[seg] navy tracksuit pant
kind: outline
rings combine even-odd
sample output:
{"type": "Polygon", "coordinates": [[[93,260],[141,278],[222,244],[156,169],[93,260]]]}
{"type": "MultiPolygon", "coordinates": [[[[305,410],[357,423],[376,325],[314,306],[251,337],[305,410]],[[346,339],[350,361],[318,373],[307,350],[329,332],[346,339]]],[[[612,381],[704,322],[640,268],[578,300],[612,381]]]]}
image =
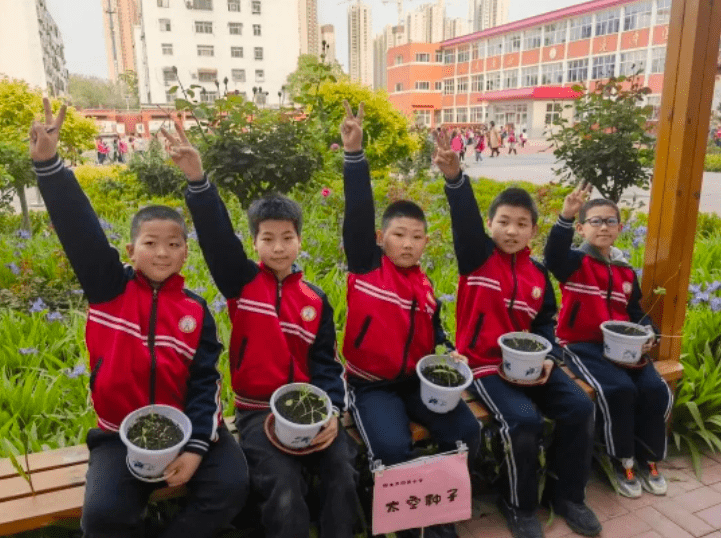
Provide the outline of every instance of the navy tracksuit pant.
{"type": "Polygon", "coordinates": [[[602,422],[602,433],[609,455],[620,459],[633,457],[642,462],[656,462],[665,458],[667,445],[666,422],[673,404],[673,396],[668,386],[658,373],[650,360],[642,369],[631,369],[615,365],[603,356],[603,345],[599,343],[574,343],[565,348],[565,360],[571,370],[595,389],[602,422]]]}
{"type": "Polygon", "coordinates": [[[480,443],[480,424],[466,404],[462,400],[455,409],[449,413],[441,414],[431,411],[425,406],[420,397],[420,379],[415,375],[397,382],[354,386],[350,392],[351,398],[351,409],[357,427],[368,449],[371,464],[378,459],[385,465],[392,465],[412,459],[412,438],[409,426],[411,421],[421,424],[429,430],[431,437],[438,445],[440,452],[455,450],[457,440],[463,441],[469,448],[468,461],[472,462],[480,443]]]}
{"type": "Polygon", "coordinates": [[[541,445],[545,416],[555,421],[553,441],[547,459],[549,478],[556,476],[556,481],[550,480],[545,483],[556,499],[582,503],[585,497],[585,488],[590,472],[593,437],[594,404],[581,388],[558,367],[554,367],[547,382],[539,386],[527,387],[509,384],[496,374],[476,379],[470,387],[500,424],[500,431],[505,453],[505,469],[509,479],[501,481],[502,493],[509,504],[524,511],[534,511],[538,504],[538,488],[539,452],[541,445]]]}

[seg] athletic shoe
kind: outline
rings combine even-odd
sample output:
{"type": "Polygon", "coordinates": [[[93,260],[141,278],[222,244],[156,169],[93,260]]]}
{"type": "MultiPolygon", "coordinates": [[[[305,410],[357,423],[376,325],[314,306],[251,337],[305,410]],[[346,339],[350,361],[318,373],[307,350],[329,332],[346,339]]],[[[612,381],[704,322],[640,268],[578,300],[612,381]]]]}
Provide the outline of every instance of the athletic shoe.
{"type": "Polygon", "coordinates": [[[576,503],[566,500],[553,502],[554,512],[563,517],[570,528],[577,533],[587,536],[596,536],[600,534],[602,527],[596,516],[590,508],[585,503],[576,503]]]}
{"type": "Polygon", "coordinates": [[[663,475],[658,472],[655,462],[649,462],[645,463],[639,463],[639,470],[638,475],[643,489],[655,495],[665,495],[667,492],[667,483],[663,475]]]}
{"type": "Polygon", "coordinates": [[[514,538],[544,538],[543,528],[540,522],[534,513],[530,511],[524,511],[510,505],[503,499],[500,498],[498,505],[502,514],[505,516],[509,530],[514,538]]]}
{"type": "Polygon", "coordinates": [[[642,486],[634,471],[632,460],[630,462],[631,466],[627,468],[628,460],[624,460],[624,464],[622,464],[613,458],[610,459],[613,461],[615,485],[619,494],[629,498],[639,498],[642,494],[642,486]]]}

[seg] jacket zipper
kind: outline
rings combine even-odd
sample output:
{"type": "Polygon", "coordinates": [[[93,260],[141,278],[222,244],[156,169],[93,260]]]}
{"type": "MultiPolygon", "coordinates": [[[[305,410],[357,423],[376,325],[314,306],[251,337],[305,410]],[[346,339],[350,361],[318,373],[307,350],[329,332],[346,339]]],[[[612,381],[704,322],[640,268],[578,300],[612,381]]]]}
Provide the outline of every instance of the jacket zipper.
{"type": "Polygon", "coordinates": [[[403,361],[402,366],[398,375],[398,378],[402,377],[405,372],[407,365],[409,357],[410,349],[411,342],[412,342],[415,330],[415,316],[417,305],[417,301],[415,297],[414,298],[411,305],[410,318],[410,327],[408,336],[405,344],[404,351],[403,361]]]}
{"type": "Polygon", "coordinates": [[[235,367],[233,368],[233,372],[239,370],[242,360],[243,360],[248,341],[248,337],[244,337],[242,341],[239,350],[237,358],[235,362],[235,367]]]}
{"type": "MultiPolygon", "coordinates": [[[[276,312],[280,321],[280,314],[282,294],[282,284],[283,280],[278,279],[278,277],[274,275],[276,279],[277,284],[276,291],[276,312]]],[[[294,372],[292,356],[290,357],[288,378],[287,382],[288,384],[293,383],[294,379],[294,372]]]]}
{"type": "Polygon", "coordinates": [[[94,389],[98,373],[100,368],[103,361],[103,357],[99,357],[97,362],[91,373],[89,383],[91,393],[94,389]]]}
{"type": "Polygon", "coordinates": [[[607,266],[609,275],[609,280],[607,292],[607,306],[609,315],[609,319],[613,319],[611,304],[611,296],[613,285],[613,274],[612,269],[610,264],[607,266]]]}
{"type": "Polygon", "coordinates": [[[149,399],[152,406],[155,402],[156,370],[155,339],[155,335],[157,318],[158,296],[158,289],[154,288],[148,332],[148,346],[150,353],[151,360],[150,375],[150,395],[149,399]]]}
{"type": "Polygon", "coordinates": [[[517,292],[518,287],[518,283],[515,264],[516,264],[516,254],[513,254],[511,260],[511,270],[514,284],[513,289],[512,295],[509,303],[508,310],[508,314],[511,321],[514,326],[517,330],[521,330],[518,324],[513,311],[513,307],[515,303],[517,292]]]}

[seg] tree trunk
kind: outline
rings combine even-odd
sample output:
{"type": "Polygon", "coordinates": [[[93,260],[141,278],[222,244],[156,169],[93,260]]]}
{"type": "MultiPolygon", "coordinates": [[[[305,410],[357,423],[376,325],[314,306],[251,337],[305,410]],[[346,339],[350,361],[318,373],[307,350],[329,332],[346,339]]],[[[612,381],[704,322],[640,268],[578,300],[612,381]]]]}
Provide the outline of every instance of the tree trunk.
{"type": "Polygon", "coordinates": [[[22,216],[22,228],[32,233],[32,228],[29,213],[28,205],[24,185],[19,182],[15,182],[15,188],[20,204],[22,216]]]}

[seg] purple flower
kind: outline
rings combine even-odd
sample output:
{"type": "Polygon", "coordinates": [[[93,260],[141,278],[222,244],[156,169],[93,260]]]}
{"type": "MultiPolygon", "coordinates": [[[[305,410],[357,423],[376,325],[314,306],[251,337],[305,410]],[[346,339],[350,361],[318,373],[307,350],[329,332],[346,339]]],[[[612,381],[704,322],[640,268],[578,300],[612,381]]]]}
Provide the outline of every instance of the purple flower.
{"type": "Polygon", "coordinates": [[[629,250],[622,250],[621,252],[623,256],[625,259],[629,259],[631,255],[629,250]]]}
{"type": "Polygon", "coordinates": [[[29,230],[21,229],[17,231],[15,235],[18,237],[22,239],[30,239],[31,237],[31,233],[29,230]]]}
{"type": "Polygon", "coordinates": [[[193,230],[188,233],[188,238],[191,239],[196,240],[197,242],[198,238],[197,233],[193,230]]]}
{"type": "Polygon", "coordinates": [[[226,303],[223,299],[219,298],[215,299],[212,304],[211,302],[211,307],[215,313],[220,313],[226,307],[226,303]]]}
{"type": "Polygon", "coordinates": [[[701,286],[697,284],[690,284],[688,288],[688,291],[691,293],[695,294],[700,292],[701,290],[701,286]]]}
{"type": "Polygon", "coordinates": [[[49,322],[58,321],[63,319],[63,317],[61,313],[57,312],[49,312],[46,316],[46,320],[49,322]]]}
{"type": "Polygon", "coordinates": [[[39,352],[36,348],[19,348],[18,351],[21,355],[25,355],[36,354],[39,352]]]}
{"type": "Polygon", "coordinates": [[[118,233],[112,232],[114,233],[109,234],[109,236],[108,236],[111,241],[118,241],[122,238],[121,237],[118,233]]]}
{"type": "MultiPolygon", "coordinates": [[[[16,245],[17,248],[21,250],[24,250],[26,246],[27,245],[23,242],[18,242],[16,245]]],[[[19,257],[20,256],[18,252],[17,257],[19,257]]]]}
{"type": "Polygon", "coordinates": [[[16,263],[12,262],[5,265],[11,271],[11,273],[15,275],[19,275],[21,271],[20,270],[16,263]]]}
{"type": "Polygon", "coordinates": [[[310,259],[311,257],[311,255],[306,251],[301,251],[298,257],[301,259],[310,259]]]}
{"type": "Polygon", "coordinates": [[[76,378],[82,375],[87,375],[87,370],[85,364],[79,363],[72,369],[67,369],[63,371],[68,378],[72,379],[76,378]]]}
{"type": "Polygon", "coordinates": [[[691,300],[691,305],[697,305],[702,303],[703,302],[708,302],[710,298],[709,293],[699,292],[695,293],[691,300]]]}
{"type": "Polygon", "coordinates": [[[41,312],[44,310],[48,309],[47,305],[46,305],[42,299],[43,298],[37,298],[31,305],[29,311],[31,313],[36,313],[41,312]]]}
{"type": "Polygon", "coordinates": [[[638,248],[641,244],[644,238],[637,236],[632,240],[632,244],[633,248],[638,248]]]}
{"type": "Polygon", "coordinates": [[[634,270],[637,276],[637,279],[640,280],[642,279],[643,269],[641,268],[639,268],[634,270]]]}
{"type": "Polygon", "coordinates": [[[711,309],[713,312],[717,312],[721,311],[721,297],[712,297],[709,303],[711,309]]]}
{"type": "Polygon", "coordinates": [[[439,297],[439,299],[443,302],[447,302],[445,303],[452,302],[455,300],[455,296],[452,294],[445,294],[439,297]]]}
{"type": "Polygon", "coordinates": [[[111,224],[109,222],[102,218],[99,218],[99,223],[102,229],[105,230],[112,230],[113,228],[111,224]]]}
{"type": "Polygon", "coordinates": [[[241,241],[245,240],[243,235],[242,232],[236,232],[236,237],[241,241]]]}
{"type": "Polygon", "coordinates": [[[623,226],[622,231],[622,233],[629,232],[631,229],[631,225],[627,223],[623,226]]]}
{"type": "Polygon", "coordinates": [[[706,290],[704,290],[708,293],[713,293],[720,289],[721,289],[721,281],[714,281],[712,282],[707,284],[706,290]]]}
{"type": "Polygon", "coordinates": [[[634,235],[637,237],[646,235],[648,230],[646,226],[638,226],[634,231],[634,235]]]}

